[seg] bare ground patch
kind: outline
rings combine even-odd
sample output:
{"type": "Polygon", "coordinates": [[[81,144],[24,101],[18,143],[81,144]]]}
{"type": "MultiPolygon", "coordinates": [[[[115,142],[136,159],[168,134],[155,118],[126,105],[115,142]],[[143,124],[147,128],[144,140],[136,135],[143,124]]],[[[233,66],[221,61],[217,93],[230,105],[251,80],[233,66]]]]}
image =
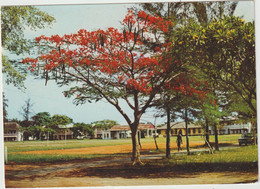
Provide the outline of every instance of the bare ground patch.
{"type": "MultiPolygon", "coordinates": [[[[203,170],[194,172],[185,170],[175,170],[175,168],[155,167],[133,167],[126,163],[121,164],[112,164],[108,166],[101,165],[94,167],[89,167],[81,169],[62,170],[53,165],[57,170],[54,172],[36,175],[30,175],[18,177],[12,179],[6,178],[6,186],[9,188],[30,187],[28,188],[41,187],[70,187],[93,186],[127,186],[150,185],[178,185],[201,184],[222,184],[245,183],[253,183],[257,181],[257,170],[245,171],[222,171],[218,170],[214,171],[207,171],[203,170]]],[[[26,169],[32,168],[28,165],[27,165],[26,169]]]]}

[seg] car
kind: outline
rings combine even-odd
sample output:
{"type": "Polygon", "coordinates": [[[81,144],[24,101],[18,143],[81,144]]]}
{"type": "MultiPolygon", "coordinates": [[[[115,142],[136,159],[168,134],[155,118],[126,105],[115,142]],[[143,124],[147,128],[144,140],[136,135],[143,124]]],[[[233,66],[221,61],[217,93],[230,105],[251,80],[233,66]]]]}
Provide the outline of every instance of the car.
{"type": "Polygon", "coordinates": [[[241,146],[242,144],[246,145],[255,143],[254,142],[254,138],[252,133],[244,133],[244,135],[243,133],[239,139],[238,138],[239,146],[241,146]]]}
{"type": "Polygon", "coordinates": [[[77,136],[77,140],[84,140],[85,136],[77,136]]]}

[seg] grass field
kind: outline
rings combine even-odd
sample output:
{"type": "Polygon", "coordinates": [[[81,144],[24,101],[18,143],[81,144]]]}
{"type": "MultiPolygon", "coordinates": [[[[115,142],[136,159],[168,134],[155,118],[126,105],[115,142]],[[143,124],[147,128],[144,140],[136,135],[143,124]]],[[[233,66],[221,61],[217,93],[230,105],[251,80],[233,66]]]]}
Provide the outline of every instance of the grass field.
{"type": "Polygon", "coordinates": [[[257,147],[256,145],[253,145],[249,146],[244,146],[240,148],[236,148],[227,150],[220,151],[216,151],[212,154],[206,153],[196,153],[192,155],[187,156],[186,153],[184,156],[183,154],[179,155],[173,156],[170,162],[174,164],[178,164],[197,163],[226,163],[237,162],[235,163],[244,162],[257,162],[258,160],[258,154],[257,147]]]}
{"type": "MultiPolygon", "coordinates": [[[[95,158],[100,157],[126,155],[130,153],[100,153],[98,146],[99,147],[105,147],[103,148],[114,146],[118,148],[123,145],[131,145],[131,139],[110,140],[94,139],[92,140],[88,139],[83,140],[71,140],[63,141],[65,140],[53,141],[35,141],[13,142],[5,142],[5,144],[8,148],[8,162],[49,162],[64,161],[95,158]],[[40,154],[35,153],[26,154],[22,152],[38,151],[37,152],[54,150],[71,149],[75,150],[76,149],[80,150],[81,149],[91,148],[96,146],[97,148],[94,154],[64,154],[59,152],[51,154],[40,154]]],[[[219,135],[219,143],[237,144],[240,135],[219,135]]],[[[190,143],[194,143],[203,144],[203,138],[200,136],[190,136],[189,139],[190,143]]],[[[226,158],[226,155],[216,153],[214,156],[210,155],[208,159],[208,154],[204,154],[203,157],[206,157],[207,161],[211,161],[219,157],[221,159],[222,157],[226,158]]],[[[149,145],[154,146],[154,138],[145,138],[141,140],[141,144],[145,146],[151,144],[149,145]]],[[[192,159],[195,156],[183,156],[186,158],[181,158],[182,160],[194,162],[196,158],[192,159]]],[[[162,137],[157,138],[157,143],[164,146],[166,138],[162,137]]],[[[157,152],[153,149],[147,152],[160,153],[164,153],[166,149],[161,149],[157,152]]],[[[171,145],[176,145],[176,137],[171,137],[171,145]]],[[[210,141],[214,143],[214,136],[210,136],[210,141]]],[[[183,138],[183,142],[185,145],[186,141],[185,135],[183,138]]],[[[257,147],[256,149],[250,149],[257,152],[257,147]]],[[[191,145],[191,149],[195,147],[194,145],[191,145]]],[[[242,152],[238,157],[244,155],[242,152]]],[[[202,160],[201,158],[198,159],[202,160]]]]}
{"type": "MultiPolygon", "coordinates": [[[[91,147],[106,146],[122,145],[127,144],[131,144],[131,140],[129,137],[128,139],[110,140],[95,139],[73,140],[66,140],[43,141],[35,141],[13,142],[5,142],[4,145],[8,147],[8,152],[16,152],[46,150],[70,149],[91,147]]],[[[236,143],[238,143],[238,138],[240,137],[239,133],[234,135],[219,135],[219,142],[236,143]]],[[[202,142],[204,141],[202,137],[200,136],[190,136],[189,139],[190,142],[202,142]]],[[[143,138],[145,139],[141,139],[141,144],[150,143],[154,143],[154,139],[152,138],[143,138]]],[[[158,137],[157,139],[157,143],[164,143],[166,142],[166,138],[162,137],[158,137]]],[[[176,137],[171,137],[171,141],[173,144],[176,140],[176,137]]],[[[210,136],[210,141],[214,143],[214,136],[210,136]]],[[[183,136],[183,142],[186,143],[186,138],[187,137],[183,136]]]]}

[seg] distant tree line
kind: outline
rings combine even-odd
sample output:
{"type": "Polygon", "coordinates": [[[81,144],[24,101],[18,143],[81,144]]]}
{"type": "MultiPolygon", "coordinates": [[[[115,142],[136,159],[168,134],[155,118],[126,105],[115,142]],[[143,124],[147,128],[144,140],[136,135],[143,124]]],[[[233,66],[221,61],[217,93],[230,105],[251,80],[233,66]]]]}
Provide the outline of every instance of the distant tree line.
{"type": "MultiPolygon", "coordinates": [[[[24,120],[12,119],[8,120],[7,116],[7,112],[6,108],[4,112],[5,113],[4,120],[6,122],[17,122],[21,126],[21,130],[23,133],[24,140],[29,140],[30,137],[34,140],[40,140],[47,139],[53,140],[55,134],[59,132],[64,131],[65,128],[60,128],[60,126],[65,126],[69,124],[73,124],[73,127],[69,129],[73,132],[73,137],[75,138],[79,136],[85,136],[87,135],[93,138],[95,129],[110,129],[113,125],[119,124],[115,121],[111,120],[105,120],[97,121],[89,123],[85,123],[81,122],[82,123],[73,122],[73,119],[65,115],[54,114],[52,117],[49,112],[40,112],[33,115],[33,104],[30,99],[25,100],[25,104],[21,108],[20,114],[21,114],[24,120]]],[[[5,102],[5,108],[9,106],[6,99],[5,102]]]]}

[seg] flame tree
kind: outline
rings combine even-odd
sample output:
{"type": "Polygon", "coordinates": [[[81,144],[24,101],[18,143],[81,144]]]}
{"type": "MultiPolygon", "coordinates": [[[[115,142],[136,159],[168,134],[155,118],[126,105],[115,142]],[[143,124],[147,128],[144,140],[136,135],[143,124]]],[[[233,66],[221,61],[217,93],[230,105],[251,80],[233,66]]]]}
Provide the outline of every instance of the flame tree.
{"type": "Polygon", "coordinates": [[[137,164],[141,163],[137,134],[137,131],[140,119],[147,109],[151,107],[154,101],[165,87],[180,91],[184,89],[183,87],[171,87],[171,83],[175,83],[182,75],[183,69],[185,63],[180,62],[172,50],[176,44],[168,40],[164,40],[167,33],[172,26],[172,22],[163,20],[161,17],[149,15],[142,11],[136,14],[131,11],[129,11],[122,22],[122,31],[111,27],[106,30],[89,31],[82,29],[77,33],[63,36],[54,35],[50,37],[42,36],[35,38],[39,45],[39,50],[42,54],[36,58],[25,58],[22,63],[30,63],[29,69],[35,73],[41,71],[46,79],[46,83],[50,79],[54,79],[61,85],[70,85],[70,88],[63,93],[67,97],[74,97],[75,104],[83,104],[87,102],[96,101],[104,99],[116,108],[124,118],[131,128],[132,136],[132,158],[133,164],[137,164]],[[128,115],[122,108],[121,101],[125,101],[132,111],[132,115],[128,115]]]}

